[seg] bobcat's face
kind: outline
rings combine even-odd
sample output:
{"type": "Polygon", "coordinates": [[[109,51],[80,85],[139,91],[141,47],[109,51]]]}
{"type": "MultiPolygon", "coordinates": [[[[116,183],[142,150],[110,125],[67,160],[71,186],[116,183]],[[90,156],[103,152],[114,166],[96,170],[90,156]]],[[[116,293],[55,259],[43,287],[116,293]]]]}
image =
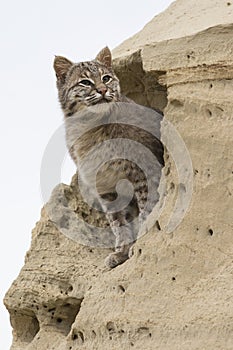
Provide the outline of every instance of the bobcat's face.
{"type": "Polygon", "coordinates": [[[91,61],[75,65],[71,70],[67,78],[66,83],[66,96],[67,100],[71,102],[75,102],[83,104],[87,106],[96,104],[98,103],[115,101],[118,99],[120,92],[119,82],[112,69],[107,68],[96,61],[91,61]]]}
{"type": "Polygon", "coordinates": [[[83,62],[76,64],[74,64],[63,57],[55,57],[54,66],[57,77],[57,85],[59,93],[59,98],[66,117],[73,115],[77,111],[84,107],[94,105],[98,103],[106,103],[118,101],[120,96],[120,88],[119,81],[114,72],[111,65],[111,54],[108,48],[104,48],[97,56],[95,60],[87,62],[83,62]]]}

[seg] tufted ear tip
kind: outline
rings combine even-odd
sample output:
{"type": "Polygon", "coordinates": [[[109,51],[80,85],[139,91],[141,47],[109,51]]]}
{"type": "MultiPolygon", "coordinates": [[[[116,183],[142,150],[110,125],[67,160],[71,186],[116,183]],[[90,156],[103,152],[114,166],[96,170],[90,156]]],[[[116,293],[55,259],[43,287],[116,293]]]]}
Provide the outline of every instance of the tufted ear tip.
{"type": "Polygon", "coordinates": [[[66,75],[69,69],[73,64],[73,63],[64,57],[55,55],[53,66],[56,73],[57,78],[60,79],[64,78],[66,75]]]}
{"type": "Polygon", "coordinates": [[[111,68],[112,64],[112,57],[110,49],[107,46],[104,48],[97,54],[96,59],[98,61],[106,66],[106,67],[111,68]]]}

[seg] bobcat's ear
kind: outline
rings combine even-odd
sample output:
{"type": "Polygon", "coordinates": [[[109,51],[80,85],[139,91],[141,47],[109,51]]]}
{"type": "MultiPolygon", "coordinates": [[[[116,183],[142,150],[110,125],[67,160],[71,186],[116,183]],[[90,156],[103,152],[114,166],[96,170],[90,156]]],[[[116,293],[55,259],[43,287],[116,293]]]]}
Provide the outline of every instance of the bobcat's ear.
{"type": "Polygon", "coordinates": [[[73,63],[64,57],[60,56],[55,56],[54,62],[53,66],[56,73],[57,79],[65,80],[64,79],[69,69],[73,64],[73,63]]]}
{"type": "Polygon", "coordinates": [[[100,62],[106,66],[106,67],[111,68],[112,64],[112,57],[110,49],[107,47],[104,48],[100,51],[96,57],[96,60],[100,62]]]}

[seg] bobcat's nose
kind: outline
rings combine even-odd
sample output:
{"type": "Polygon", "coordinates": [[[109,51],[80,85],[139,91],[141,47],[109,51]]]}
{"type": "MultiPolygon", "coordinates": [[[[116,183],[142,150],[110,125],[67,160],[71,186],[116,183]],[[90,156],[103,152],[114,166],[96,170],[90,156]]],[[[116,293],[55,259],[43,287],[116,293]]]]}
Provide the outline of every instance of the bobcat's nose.
{"type": "Polygon", "coordinates": [[[97,92],[104,96],[107,91],[106,85],[105,87],[104,85],[102,86],[103,85],[99,86],[96,88],[97,92]]]}

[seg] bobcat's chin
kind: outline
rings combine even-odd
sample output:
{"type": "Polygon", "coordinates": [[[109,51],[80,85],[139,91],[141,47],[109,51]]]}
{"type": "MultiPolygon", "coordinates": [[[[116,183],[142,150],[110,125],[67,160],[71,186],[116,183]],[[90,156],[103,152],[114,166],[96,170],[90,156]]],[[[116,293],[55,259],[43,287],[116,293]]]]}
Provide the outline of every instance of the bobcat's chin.
{"type": "Polygon", "coordinates": [[[104,95],[93,101],[88,105],[93,105],[107,103],[113,102],[116,100],[112,97],[111,97],[104,95]]]}
{"type": "Polygon", "coordinates": [[[113,102],[113,99],[108,99],[104,98],[102,99],[97,102],[96,103],[96,104],[100,104],[113,102]]]}

